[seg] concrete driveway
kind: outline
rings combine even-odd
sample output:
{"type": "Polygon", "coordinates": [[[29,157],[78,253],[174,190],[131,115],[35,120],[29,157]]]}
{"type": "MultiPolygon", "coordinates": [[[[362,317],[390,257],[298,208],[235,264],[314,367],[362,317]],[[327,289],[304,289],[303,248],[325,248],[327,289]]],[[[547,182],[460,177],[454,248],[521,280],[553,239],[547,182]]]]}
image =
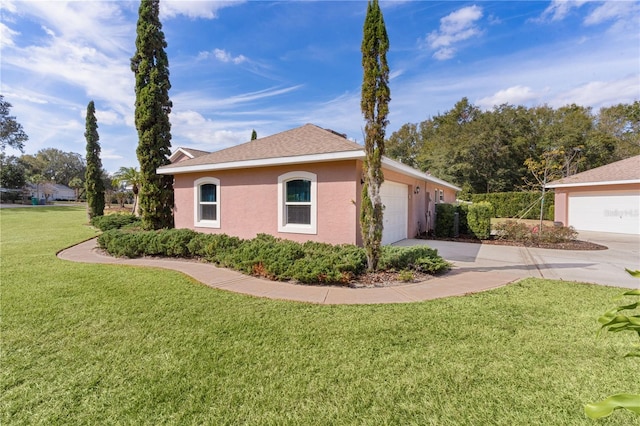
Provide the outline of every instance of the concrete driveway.
{"type": "Polygon", "coordinates": [[[522,277],[532,277],[591,283],[630,288],[640,288],[640,279],[632,277],[623,269],[640,270],[640,236],[620,234],[588,232],[580,232],[578,239],[596,243],[608,247],[608,250],[580,251],[546,249],[428,240],[409,239],[394,244],[399,246],[426,245],[437,249],[440,255],[454,264],[454,270],[473,271],[501,272],[522,277]]]}

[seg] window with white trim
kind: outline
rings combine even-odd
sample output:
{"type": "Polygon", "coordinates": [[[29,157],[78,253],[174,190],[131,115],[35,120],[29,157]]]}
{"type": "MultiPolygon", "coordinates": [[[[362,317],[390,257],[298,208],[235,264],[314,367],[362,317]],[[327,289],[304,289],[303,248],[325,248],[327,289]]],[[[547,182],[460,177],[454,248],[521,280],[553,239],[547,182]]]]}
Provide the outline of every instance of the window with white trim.
{"type": "Polygon", "coordinates": [[[201,227],[220,228],[220,183],[219,179],[208,177],[198,179],[194,183],[194,227],[201,227]]]}
{"type": "Polygon", "coordinates": [[[299,171],[287,173],[278,177],[278,231],[290,233],[317,234],[317,176],[312,173],[299,171]]]}
{"type": "Polygon", "coordinates": [[[439,190],[439,199],[441,203],[444,203],[444,194],[443,190],[439,190]]]}

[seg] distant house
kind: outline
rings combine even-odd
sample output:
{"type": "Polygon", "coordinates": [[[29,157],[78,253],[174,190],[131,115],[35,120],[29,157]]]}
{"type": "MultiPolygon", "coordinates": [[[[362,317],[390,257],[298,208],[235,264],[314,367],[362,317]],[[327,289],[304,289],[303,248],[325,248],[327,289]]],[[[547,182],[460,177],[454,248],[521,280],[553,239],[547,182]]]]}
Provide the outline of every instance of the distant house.
{"type": "Polygon", "coordinates": [[[68,186],[60,184],[43,183],[38,185],[32,184],[27,184],[26,189],[32,198],[33,197],[40,199],[45,199],[48,201],[75,201],[76,197],[74,189],[68,187],[68,186]]]}
{"type": "Polygon", "coordinates": [[[555,221],[571,226],[578,230],[631,234],[640,234],[640,156],[636,156],[557,180],[549,183],[546,188],[555,189],[555,221]]]}
{"type": "MultiPolygon", "coordinates": [[[[223,233],[244,238],[252,238],[261,233],[302,242],[310,240],[335,244],[362,244],[359,217],[363,179],[362,168],[365,156],[364,147],[348,140],[344,135],[309,124],[297,128],[211,153],[180,148],[172,155],[172,164],[159,168],[158,173],[174,176],[175,207],[174,214],[176,227],[211,233],[223,233]]],[[[389,244],[434,228],[435,203],[455,203],[458,187],[383,156],[384,183],[381,189],[384,212],[383,244],[389,244]]]]}

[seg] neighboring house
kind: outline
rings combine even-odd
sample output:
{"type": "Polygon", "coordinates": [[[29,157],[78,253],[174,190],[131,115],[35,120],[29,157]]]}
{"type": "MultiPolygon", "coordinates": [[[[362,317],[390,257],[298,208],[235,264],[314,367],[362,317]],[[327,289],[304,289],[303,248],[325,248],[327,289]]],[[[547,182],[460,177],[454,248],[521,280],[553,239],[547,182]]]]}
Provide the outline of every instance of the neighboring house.
{"type": "Polygon", "coordinates": [[[593,169],[549,183],[546,188],[555,189],[555,221],[560,222],[567,226],[572,226],[577,230],[632,234],[640,234],[640,156],[636,156],[593,169]]]}
{"type": "MultiPolygon", "coordinates": [[[[221,233],[250,239],[261,233],[302,242],[310,240],[335,244],[345,243],[362,245],[359,219],[362,185],[362,167],[365,156],[364,147],[348,140],[345,136],[310,124],[205,155],[194,155],[192,150],[180,149],[171,158],[176,162],[158,169],[158,173],[174,176],[175,207],[174,214],[176,228],[190,228],[200,232],[221,233]]],[[[382,200],[385,205],[383,243],[389,244],[434,228],[435,203],[453,203],[460,188],[383,156],[385,182],[381,188],[382,200]]]]}
{"type": "Polygon", "coordinates": [[[64,201],[75,201],[76,197],[76,193],[75,190],[65,185],[59,184],[53,184],[53,200],[64,201]]]}
{"type": "Polygon", "coordinates": [[[26,190],[30,195],[30,197],[34,197],[38,199],[45,199],[48,201],[58,200],[59,201],[75,201],[76,198],[74,189],[62,184],[43,183],[39,184],[26,184],[26,190]]]}

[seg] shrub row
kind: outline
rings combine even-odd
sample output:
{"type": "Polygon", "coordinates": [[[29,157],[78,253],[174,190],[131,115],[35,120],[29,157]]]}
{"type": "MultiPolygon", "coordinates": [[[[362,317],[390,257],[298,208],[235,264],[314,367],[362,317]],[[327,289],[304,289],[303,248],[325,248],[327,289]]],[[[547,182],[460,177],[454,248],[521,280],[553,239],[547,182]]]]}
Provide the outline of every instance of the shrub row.
{"type": "Polygon", "coordinates": [[[516,221],[506,221],[495,225],[497,239],[527,243],[559,243],[572,241],[576,240],[578,233],[573,227],[555,226],[547,226],[543,225],[541,229],[539,225],[535,226],[529,226],[524,223],[516,221]]]}
{"type": "Polygon", "coordinates": [[[119,229],[125,227],[135,227],[141,225],[141,220],[132,214],[126,213],[115,213],[102,216],[95,216],[90,220],[91,225],[99,229],[103,232],[114,229],[119,229]]]}
{"type": "Polygon", "coordinates": [[[436,204],[436,228],[435,233],[437,237],[443,237],[448,238],[456,236],[455,227],[455,215],[458,214],[458,234],[474,236],[479,239],[488,239],[491,231],[491,218],[494,217],[494,210],[492,205],[487,202],[481,202],[474,204],[461,204],[457,205],[451,204],[436,204]]]}
{"type": "MultiPolygon", "coordinates": [[[[472,194],[471,201],[474,203],[485,201],[489,202],[495,207],[495,217],[506,218],[539,219],[540,215],[540,204],[538,201],[541,195],[539,192],[528,191],[530,192],[508,192],[480,194],[472,194]],[[522,217],[521,217],[530,206],[535,205],[522,217]]],[[[544,211],[543,218],[546,220],[553,220],[554,214],[554,195],[552,191],[545,194],[544,211]]]]}
{"type": "MultiPolygon", "coordinates": [[[[304,283],[346,283],[366,271],[366,257],[364,249],[353,245],[333,245],[314,242],[299,243],[276,238],[270,235],[262,234],[251,240],[244,240],[222,234],[205,234],[186,229],[175,229],[156,231],[135,231],[123,229],[112,229],[103,233],[98,239],[98,245],[116,257],[165,256],[187,258],[200,258],[218,265],[240,271],[247,274],[266,277],[273,280],[293,280],[304,283]]],[[[381,269],[390,270],[402,270],[409,269],[432,274],[441,272],[449,268],[449,264],[437,254],[437,250],[426,247],[400,247],[384,246],[380,262],[381,269]]]]}

